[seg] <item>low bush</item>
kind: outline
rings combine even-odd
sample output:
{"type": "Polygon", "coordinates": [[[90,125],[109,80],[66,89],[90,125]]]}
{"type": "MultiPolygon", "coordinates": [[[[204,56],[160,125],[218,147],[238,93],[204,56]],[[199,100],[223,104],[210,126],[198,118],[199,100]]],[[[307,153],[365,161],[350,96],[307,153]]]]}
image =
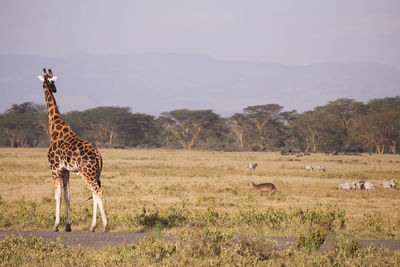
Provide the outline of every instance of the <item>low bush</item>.
{"type": "Polygon", "coordinates": [[[317,251],[325,241],[327,235],[323,230],[316,228],[318,229],[311,229],[305,233],[300,233],[298,234],[294,243],[293,246],[299,249],[304,249],[309,253],[317,251]]]}

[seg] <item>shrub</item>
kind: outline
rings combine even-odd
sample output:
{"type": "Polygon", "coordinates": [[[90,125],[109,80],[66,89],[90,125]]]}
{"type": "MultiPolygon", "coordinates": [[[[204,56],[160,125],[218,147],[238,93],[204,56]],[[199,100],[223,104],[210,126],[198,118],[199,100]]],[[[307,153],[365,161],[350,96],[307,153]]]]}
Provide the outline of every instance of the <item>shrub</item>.
{"type": "Polygon", "coordinates": [[[293,246],[299,249],[304,249],[309,253],[317,251],[320,247],[325,241],[327,234],[320,229],[312,229],[305,233],[302,233],[298,234],[294,243],[293,246]]]}
{"type": "Polygon", "coordinates": [[[231,235],[224,234],[219,230],[205,228],[197,231],[183,232],[180,237],[180,246],[185,249],[183,250],[192,257],[200,258],[204,257],[208,257],[219,256],[225,248],[231,247],[230,241],[232,237],[231,235]]]}
{"type": "Polygon", "coordinates": [[[150,236],[143,238],[135,247],[136,253],[137,253],[139,257],[141,257],[145,258],[152,263],[157,263],[161,262],[164,258],[167,258],[174,254],[176,250],[176,246],[172,243],[168,243],[159,239],[157,239],[151,236],[150,236]]]}
{"type": "Polygon", "coordinates": [[[142,213],[127,217],[128,224],[136,225],[134,226],[156,227],[160,230],[163,228],[168,228],[176,226],[185,221],[186,221],[186,217],[183,213],[183,210],[179,210],[173,206],[168,209],[166,215],[161,215],[156,207],[156,209],[154,212],[148,213],[145,207],[143,207],[142,213]]]}
{"type": "Polygon", "coordinates": [[[264,239],[260,237],[245,237],[236,237],[235,245],[233,249],[233,252],[238,254],[243,257],[249,257],[254,258],[258,261],[263,261],[267,260],[271,257],[272,251],[272,242],[264,239]]]}
{"type": "Polygon", "coordinates": [[[361,249],[361,241],[352,239],[351,240],[343,239],[337,239],[334,246],[334,251],[338,253],[342,253],[347,257],[354,257],[361,249]]]}

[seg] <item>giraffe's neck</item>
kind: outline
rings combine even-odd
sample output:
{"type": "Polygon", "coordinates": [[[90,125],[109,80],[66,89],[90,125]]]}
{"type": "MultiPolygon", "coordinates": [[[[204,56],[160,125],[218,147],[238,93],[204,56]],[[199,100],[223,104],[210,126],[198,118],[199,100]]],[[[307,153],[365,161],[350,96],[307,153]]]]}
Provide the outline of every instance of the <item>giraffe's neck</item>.
{"type": "Polygon", "coordinates": [[[48,113],[49,127],[50,141],[52,142],[58,140],[64,136],[68,134],[73,134],[73,133],[69,125],[62,117],[60,113],[54,97],[53,94],[50,89],[46,86],[44,86],[45,99],[46,101],[48,113]]]}

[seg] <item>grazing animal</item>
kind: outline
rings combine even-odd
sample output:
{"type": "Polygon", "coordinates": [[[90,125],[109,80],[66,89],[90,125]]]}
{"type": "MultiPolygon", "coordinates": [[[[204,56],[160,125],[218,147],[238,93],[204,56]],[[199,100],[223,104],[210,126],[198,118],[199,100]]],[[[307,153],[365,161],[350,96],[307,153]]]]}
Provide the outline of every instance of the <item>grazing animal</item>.
{"type": "Polygon", "coordinates": [[[251,182],[247,185],[254,190],[259,192],[262,193],[262,192],[273,193],[276,191],[276,187],[271,183],[265,183],[259,184],[257,185],[253,183],[255,182],[251,182]]]}
{"type": "Polygon", "coordinates": [[[253,163],[249,165],[248,168],[254,170],[255,170],[258,165],[258,163],[253,163]]]}
{"type": "Polygon", "coordinates": [[[325,167],[320,166],[316,166],[312,168],[317,171],[325,172],[326,168],[325,170],[325,167]]]}
{"type": "Polygon", "coordinates": [[[383,183],[383,187],[386,189],[390,189],[396,187],[396,183],[395,179],[390,179],[392,180],[385,180],[383,183]]]}
{"type": "Polygon", "coordinates": [[[42,82],[48,112],[50,143],[48,154],[48,159],[50,163],[55,191],[56,209],[55,221],[52,230],[57,232],[60,221],[60,214],[61,192],[63,186],[66,206],[66,222],[65,231],[71,231],[70,214],[69,172],[78,172],[89,188],[92,192],[93,204],[93,217],[90,229],[93,232],[96,226],[97,206],[99,207],[103,224],[103,231],[106,231],[107,225],[107,220],[103,205],[100,177],[103,163],[102,158],[98,150],[90,143],[79,138],[72,130],[67,121],[63,119],[60,113],[53,94],[57,91],[54,83],[57,78],[53,77],[52,70],[43,69],[44,75],[38,77],[42,82]]]}
{"type": "Polygon", "coordinates": [[[338,189],[351,190],[351,189],[356,190],[356,183],[353,181],[340,181],[338,187],[338,189]]]}
{"type": "Polygon", "coordinates": [[[307,171],[313,171],[314,169],[312,166],[308,165],[306,165],[305,168],[307,171]]]}
{"type": "Polygon", "coordinates": [[[363,180],[361,180],[357,183],[357,187],[360,191],[361,190],[365,189],[365,185],[364,187],[365,181],[363,180]]]}
{"type": "Polygon", "coordinates": [[[372,183],[368,181],[365,181],[364,186],[365,190],[375,190],[375,184],[372,183]]]}

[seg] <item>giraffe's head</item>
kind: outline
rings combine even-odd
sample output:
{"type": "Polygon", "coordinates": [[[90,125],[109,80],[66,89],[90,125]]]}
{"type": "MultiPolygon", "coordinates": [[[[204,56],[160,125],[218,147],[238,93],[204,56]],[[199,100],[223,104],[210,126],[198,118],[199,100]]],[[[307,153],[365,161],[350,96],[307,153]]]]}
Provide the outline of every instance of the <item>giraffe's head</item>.
{"type": "Polygon", "coordinates": [[[39,75],[37,76],[40,81],[42,81],[43,85],[43,88],[49,88],[54,94],[57,90],[55,85],[55,81],[57,80],[57,77],[53,76],[51,69],[48,69],[48,73],[44,67],[43,71],[44,75],[42,76],[39,75]]]}

